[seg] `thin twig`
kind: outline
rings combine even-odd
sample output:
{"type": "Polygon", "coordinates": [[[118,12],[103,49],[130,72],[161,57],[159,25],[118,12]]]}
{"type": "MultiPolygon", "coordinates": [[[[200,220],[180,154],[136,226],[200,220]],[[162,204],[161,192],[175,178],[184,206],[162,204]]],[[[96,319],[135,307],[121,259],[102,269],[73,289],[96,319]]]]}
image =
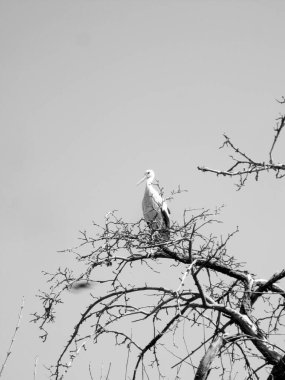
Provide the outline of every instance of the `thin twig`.
{"type": "Polygon", "coordinates": [[[34,380],[36,380],[37,368],[38,360],[38,356],[36,356],[34,362],[34,378],[33,376],[34,380]]]}
{"type": "Polygon", "coordinates": [[[1,377],[8,360],[12,352],[12,348],[15,341],[16,335],[19,329],[22,317],[23,310],[24,306],[24,296],[22,299],[22,302],[18,316],[18,319],[16,327],[13,335],[12,338],[9,348],[7,352],[6,357],[2,365],[0,372],[0,377],[1,377]]]}
{"type": "Polygon", "coordinates": [[[278,126],[275,128],[276,134],[275,134],[273,142],[270,150],[269,155],[270,160],[269,160],[272,165],[273,162],[272,157],[272,153],[279,136],[281,131],[283,128],[285,124],[285,118],[284,116],[277,120],[280,120],[279,126],[278,126]]]}
{"type": "Polygon", "coordinates": [[[89,367],[89,372],[91,380],[94,380],[93,377],[91,369],[91,363],[89,363],[88,369],[89,367]]]}
{"type": "Polygon", "coordinates": [[[109,379],[109,376],[111,368],[112,363],[110,361],[109,366],[106,379],[107,380],[109,379]]]}

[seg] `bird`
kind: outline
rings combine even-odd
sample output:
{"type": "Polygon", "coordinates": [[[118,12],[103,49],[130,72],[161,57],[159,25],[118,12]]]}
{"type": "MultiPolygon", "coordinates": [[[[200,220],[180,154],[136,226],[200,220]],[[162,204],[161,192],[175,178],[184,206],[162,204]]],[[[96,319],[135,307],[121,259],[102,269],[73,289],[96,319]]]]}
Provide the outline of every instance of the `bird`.
{"type": "Polygon", "coordinates": [[[87,280],[81,280],[77,281],[74,281],[71,285],[69,290],[74,293],[76,292],[80,292],[82,290],[88,289],[92,287],[92,284],[87,280]]]}
{"type": "Polygon", "coordinates": [[[142,202],[142,206],[143,214],[144,218],[148,225],[150,229],[156,232],[165,240],[169,240],[170,216],[170,211],[165,200],[161,196],[157,190],[152,186],[155,176],[154,170],[149,169],[145,171],[144,176],[137,184],[138,185],[145,181],[146,181],[145,193],[142,202]]]}

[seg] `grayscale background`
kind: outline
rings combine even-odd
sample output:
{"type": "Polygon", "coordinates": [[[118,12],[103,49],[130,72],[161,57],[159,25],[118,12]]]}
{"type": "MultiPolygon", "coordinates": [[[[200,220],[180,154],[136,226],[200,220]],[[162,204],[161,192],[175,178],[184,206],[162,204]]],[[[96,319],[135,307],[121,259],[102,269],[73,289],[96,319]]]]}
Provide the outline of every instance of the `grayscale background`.
{"type": "MultiPolygon", "coordinates": [[[[284,181],[276,181],[272,175],[263,175],[258,183],[252,179],[242,191],[236,192],[232,180],[198,172],[196,168],[200,165],[226,169],[229,162],[226,152],[218,150],[224,131],[242,149],[261,161],[267,159],[276,118],[285,109],[274,100],[285,94],[285,60],[284,35],[285,3],[281,1],[209,1],[155,0],[151,1],[41,0],[0,0],[0,124],[1,216],[0,220],[1,248],[0,281],[1,288],[0,339],[0,364],[4,359],[16,322],[21,300],[25,295],[25,307],[20,329],[2,380],[32,379],[35,357],[38,356],[37,379],[47,379],[47,372],[42,365],[54,362],[81,310],[85,295],[70,294],[66,307],[58,310],[58,323],[52,326],[50,340],[43,345],[38,338],[39,332],[35,325],[29,323],[32,313],[41,307],[34,294],[46,287],[41,270],[54,271],[61,265],[72,264],[71,259],[57,251],[77,245],[78,230],[92,229],[92,221],[103,222],[105,213],[116,208],[125,220],[135,221],[142,217],[141,206],[143,187],[134,186],[147,168],[154,169],[167,194],[178,185],[189,191],[169,204],[174,219],[180,216],[184,208],[212,208],[225,204],[219,233],[232,232],[238,224],[240,232],[229,245],[237,260],[247,263],[246,267],[261,278],[266,278],[284,265],[284,181]]],[[[67,380],[87,379],[89,374],[81,371],[90,360],[85,353],[68,373],[67,380]]],[[[91,358],[94,362],[94,376],[99,379],[98,371],[111,347],[103,345],[99,351],[91,347],[91,358]]],[[[284,142],[285,136],[281,136],[274,155],[276,162],[285,161],[284,142]]],[[[118,374],[111,372],[110,379],[119,379],[118,374]]]]}

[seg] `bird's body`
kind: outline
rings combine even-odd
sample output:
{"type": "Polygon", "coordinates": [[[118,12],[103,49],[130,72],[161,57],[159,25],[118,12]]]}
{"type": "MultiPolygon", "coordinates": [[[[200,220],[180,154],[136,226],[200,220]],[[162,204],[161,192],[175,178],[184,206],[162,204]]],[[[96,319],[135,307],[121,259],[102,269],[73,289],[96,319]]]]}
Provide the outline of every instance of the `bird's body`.
{"type": "Polygon", "coordinates": [[[158,192],[152,185],[154,178],[154,172],[151,170],[147,170],[143,179],[139,183],[146,180],[146,186],[144,195],[142,203],[143,215],[145,220],[150,228],[154,231],[158,231],[161,237],[165,239],[169,239],[170,216],[170,212],[165,201],[158,192]]]}

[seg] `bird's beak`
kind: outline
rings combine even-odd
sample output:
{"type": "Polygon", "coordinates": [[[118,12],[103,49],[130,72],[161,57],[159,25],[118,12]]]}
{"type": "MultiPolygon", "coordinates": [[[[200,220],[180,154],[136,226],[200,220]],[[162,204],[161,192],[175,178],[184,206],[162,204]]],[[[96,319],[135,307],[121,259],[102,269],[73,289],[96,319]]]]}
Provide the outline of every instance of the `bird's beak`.
{"type": "Polygon", "coordinates": [[[146,176],[145,176],[140,180],[138,181],[136,185],[138,186],[140,184],[145,180],[146,180],[146,176]]]}

